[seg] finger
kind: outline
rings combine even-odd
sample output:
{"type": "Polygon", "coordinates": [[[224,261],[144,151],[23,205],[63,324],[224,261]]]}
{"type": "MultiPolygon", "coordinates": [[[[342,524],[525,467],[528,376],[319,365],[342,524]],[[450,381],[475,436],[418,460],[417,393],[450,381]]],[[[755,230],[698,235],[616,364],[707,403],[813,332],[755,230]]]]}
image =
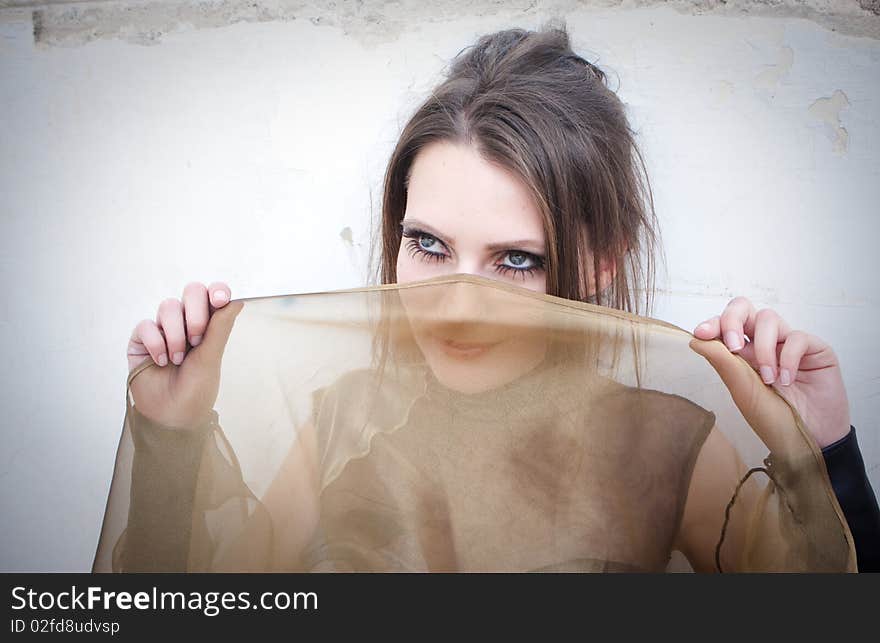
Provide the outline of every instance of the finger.
{"type": "Polygon", "coordinates": [[[752,338],[756,312],[753,305],[746,297],[735,297],[726,306],[720,317],[721,333],[724,343],[731,352],[736,352],[745,346],[744,334],[752,338]]]}
{"type": "Polygon", "coordinates": [[[778,343],[786,338],[791,331],[786,322],[772,309],[761,309],[755,315],[755,326],[752,336],[752,344],[754,348],[754,355],[760,375],[765,384],[771,384],[775,382],[777,377],[777,361],[778,343]]]}
{"type": "Polygon", "coordinates": [[[145,319],[138,323],[133,331],[130,339],[128,352],[129,356],[134,356],[149,355],[155,363],[161,366],[165,366],[168,361],[165,340],[155,323],[151,320],[145,319]]]}
{"type": "Polygon", "coordinates": [[[192,282],[185,286],[182,297],[184,310],[185,329],[190,345],[194,347],[199,345],[207,327],[209,316],[209,308],[208,291],[202,283],[192,282]]]}
{"type": "Polygon", "coordinates": [[[703,322],[696,327],[693,334],[703,340],[711,340],[720,337],[721,328],[720,321],[720,316],[715,316],[703,322]]]}
{"type": "MultiPolygon", "coordinates": [[[[700,340],[708,340],[721,338],[721,329],[720,316],[715,316],[703,322],[696,327],[693,334],[700,340]]],[[[744,358],[754,369],[758,368],[754,355],[754,346],[746,335],[745,338],[745,345],[737,351],[737,354],[744,358]]]]}
{"type": "Polygon", "coordinates": [[[164,334],[167,348],[171,362],[177,365],[181,364],[185,355],[186,343],[182,304],[178,299],[169,298],[160,303],[157,315],[157,324],[164,334]]]}
{"type": "Polygon", "coordinates": [[[746,420],[772,452],[784,452],[787,437],[785,427],[789,426],[791,418],[791,409],[783,399],[775,391],[764,385],[753,368],[738,355],[732,353],[719,341],[703,341],[696,338],[689,341],[690,348],[705,358],[717,372],[728,389],[734,402],[746,420]]]}
{"type": "Polygon", "coordinates": [[[790,333],[783,344],[779,357],[780,373],[779,383],[785,387],[796,381],[800,364],[803,357],[809,348],[810,344],[810,335],[802,331],[795,330],[790,333]]]}
{"type": "Polygon", "coordinates": [[[199,363],[209,364],[214,367],[218,367],[236,318],[244,306],[244,302],[236,301],[229,304],[212,314],[202,342],[202,348],[198,351],[193,353],[194,357],[198,356],[199,363]]]}
{"type": "Polygon", "coordinates": [[[741,357],[731,354],[724,344],[719,341],[707,341],[692,339],[689,343],[690,348],[707,360],[720,376],[724,383],[733,395],[735,402],[738,398],[748,401],[747,396],[743,396],[742,392],[752,390],[756,378],[754,371],[741,357]]]}
{"type": "Polygon", "coordinates": [[[745,344],[741,349],[736,352],[736,354],[744,359],[754,370],[759,371],[759,364],[756,357],[754,342],[750,341],[747,336],[745,344]]]}
{"type": "Polygon", "coordinates": [[[227,304],[231,299],[231,288],[224,282],[212,282],[207,288],[210,298],[210,303],[212,307],[210,312],[212,313],[217,309],[221,308],[227,304]]]}

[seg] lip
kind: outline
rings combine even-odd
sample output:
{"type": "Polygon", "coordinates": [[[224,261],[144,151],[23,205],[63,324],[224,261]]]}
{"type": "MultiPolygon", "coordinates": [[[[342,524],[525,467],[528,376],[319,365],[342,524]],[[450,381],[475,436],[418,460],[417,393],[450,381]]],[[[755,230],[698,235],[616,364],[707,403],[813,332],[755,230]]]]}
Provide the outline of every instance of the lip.
{"type": "Polygon", "coordinates": [[[498,342],[492,343],[473,343],[455,342],[451,340],[443,339],[434,337],[446,353],[456,357],[473,357],[484,354],[490,349],[498,344],[498,342]]]}

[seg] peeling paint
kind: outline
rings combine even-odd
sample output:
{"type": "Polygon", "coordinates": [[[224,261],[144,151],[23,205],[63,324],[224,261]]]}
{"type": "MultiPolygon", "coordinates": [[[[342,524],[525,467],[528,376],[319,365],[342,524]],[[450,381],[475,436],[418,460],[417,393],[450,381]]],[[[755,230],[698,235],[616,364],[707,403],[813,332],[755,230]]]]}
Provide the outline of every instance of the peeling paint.
{"type": "Polygon", "coordinates": [[[701,0],[480,0],[359,0],[352,2],[337,0],[203,0],[198,2],[179,0],[153,0],[145,2],[38,0],[0,0],[0,12],[32,8],[35,43],[47,46],[78,46],[97,39],[118,38],[134,44],[155,45],[168,35],[185,30],[222,27],[242,22],[277,22],[307,20],[315,25],[337,27],[366,46],[394,41],[405,31],[424,23],[441,23],[468,17],[508,15],[514,20],[518,18],[560,16],[584,8],[608,9],[612,8],[629,9],[662,6],[690,15],[751,16],[810,20],[836,33],[880,39],[880,0],[701,0]]]}
{"type": "Polygon", "coordinates": [[[860,4],[861,8],[867,11],[870,11],[877,15],[880,15],[880,0],[860,0],[860,4]]]}
{"type": "Polygon", "coordinates": [[[340,232],[340,236],[343,241],[347,246],[352,247],[354,244],[352,230],[349,226],[345,226],[340,232]]]}
{"type": "Polygon", "coordinates": [[[794,51],[790,46],[785,46],[780,49],[776,64],[768,65],[755,78],[753,82],[757,88],[769,91],[773,91],[778,85],[781,79],[786,76],[793,66],[794,60],[794,51]]]}
{"type": "Polygon", "coordinates": [[[848,131],[841,126],[840,113],[842,109],[850,105],[846,94],[840,90],[836,90],[831,97],[820,98],[813,102],[808,109],[809,114],[815,119],[824,123],[826,135],[832,143],[832,149],[835,153],[842,154],[846,152],[848,145],[848,131]]]}

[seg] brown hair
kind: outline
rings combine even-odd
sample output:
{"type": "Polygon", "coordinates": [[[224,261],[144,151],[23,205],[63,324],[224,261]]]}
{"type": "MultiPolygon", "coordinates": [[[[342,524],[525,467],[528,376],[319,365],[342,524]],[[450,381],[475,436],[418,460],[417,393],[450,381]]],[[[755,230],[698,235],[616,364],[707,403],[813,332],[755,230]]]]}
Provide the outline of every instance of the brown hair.
{"type": "Polygon", "coordinates": [[[417,153],[428,144],[442,140],[473,145],[482,156],[518,176],[530,190],[542,215],[547,239],[547,294],[648,315],[653,307],[655,256],[660,241],[649,181],[621,100],[608,88],[605,73],[572,51],[565,24],[534,31],[513,28],[486,35],[454,57],[446,78],[418,108],[405,127],[392,154],[385,175],[380,232],[382,246],[377,275],[380,284],[396,283],[396,261],[401,240],[400,223],[406,211],[408,177],[417,153]],[[599,281],[600,263],[603,259],[616,269],[611,285],[602,292],[599,281]],[[592,253],[595,297],[589,296],[586,284],[588,253],[592,253]],[[645,291],[644,311],[638,305],[636,292],[645,291]]]}

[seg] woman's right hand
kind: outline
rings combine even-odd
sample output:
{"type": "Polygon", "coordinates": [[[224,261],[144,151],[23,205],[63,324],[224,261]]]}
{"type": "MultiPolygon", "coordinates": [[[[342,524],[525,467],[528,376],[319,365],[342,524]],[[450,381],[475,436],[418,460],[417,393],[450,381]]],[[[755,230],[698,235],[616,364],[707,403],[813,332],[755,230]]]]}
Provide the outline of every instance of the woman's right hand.
{"type": "Polygon", "coordinates": [[[184,288],[182,301],[170,297],[160,303],[155,322],[144,318],[133,330],[127,349],[129,372],[151,358],[156,367],[146,368],[132,379],[130,386],[135,406],[141,414],[162,425],[184,429],[197,427],[208,418],[216,400],[219,389],[221,358],[236,317],[244,305],[243,301],[231,302],[231,290],[225,282],[213,282],[208,287],[198,282],[191,282],[184,288]]]}

